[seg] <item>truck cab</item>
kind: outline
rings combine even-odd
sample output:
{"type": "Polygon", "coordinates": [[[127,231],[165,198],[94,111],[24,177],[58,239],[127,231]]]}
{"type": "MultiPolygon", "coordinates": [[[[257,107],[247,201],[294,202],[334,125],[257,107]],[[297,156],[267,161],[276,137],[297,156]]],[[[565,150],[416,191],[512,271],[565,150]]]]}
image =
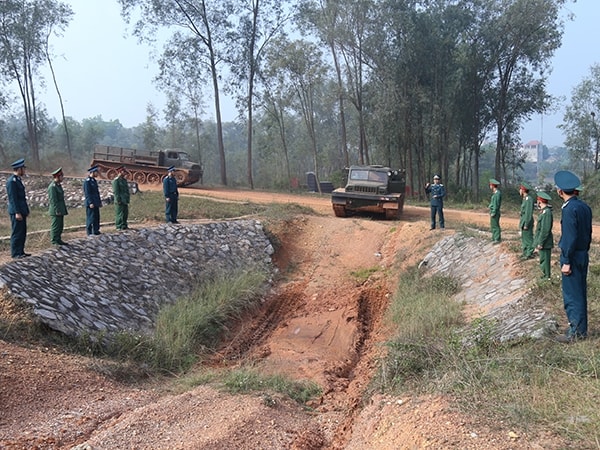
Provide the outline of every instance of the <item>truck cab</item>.
{"type": "Polygon", "coordinates": [[[344,217],[357,212],[369,212],[385,214],[386,219],[397,219],[402,214],[405,195],[405,172],[401,170],[394,170],[386,166],[374,165],[353,165],[347,169],[347,179],[345,187],[336,189],[332,193],[332,204],[334,212],[337,217],[344,217]]]}

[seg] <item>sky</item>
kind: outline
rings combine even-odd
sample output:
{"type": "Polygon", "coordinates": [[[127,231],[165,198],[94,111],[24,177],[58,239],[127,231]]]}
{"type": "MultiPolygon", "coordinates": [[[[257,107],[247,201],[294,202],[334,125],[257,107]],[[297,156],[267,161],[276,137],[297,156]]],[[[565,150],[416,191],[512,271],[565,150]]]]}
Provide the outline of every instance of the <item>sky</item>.
{"type": "MultiPolygon", "coordinates": [[[[53,39],[51,43],[55,56],[54,67],[65,106],[65,114],[79,120],[100,115],[105,120],[118,120],[126,127],[136,126],[145,121],[147,104],[151,103],[161,112],[166,100],[152,82],[158,70],[156,64],[148,57],[153,49],[139,43],[131,34],[132,25],[127,25],[120,16],[120,6],[116,0],[61,0],[71,5],[75,14],[63,37],[53,39]]],[[[556,127],[562,122],[565,106],[569,103],[572,89],[590,74],[590,67],[600,62],[600,0],[578,0],[573,4],[569,3],[566,8],[575,15],[575,20],[566,22],[562,47],[557,50],[552,60],[553,70],[548,79],[548,92],[554,96],[563,98],[562,107],[552,114],[534,116],[524,127],[520,137],[524,144],[532,140],[541,141],[549,147],[564,145],[564,137],[561,130],[556,127]]],[[[60,119],[60,106],[49,75],[47,78],[47,88],[39,95],[47,108],[50,116],[60,119]]],[[[223,108],[223,119],[227,121],[235,120],[237,114],[231,101],[225,101],[223,108]]],[[[206,110],[208,118],[214,117],[212,105],[208,104],[206,110]]]]}

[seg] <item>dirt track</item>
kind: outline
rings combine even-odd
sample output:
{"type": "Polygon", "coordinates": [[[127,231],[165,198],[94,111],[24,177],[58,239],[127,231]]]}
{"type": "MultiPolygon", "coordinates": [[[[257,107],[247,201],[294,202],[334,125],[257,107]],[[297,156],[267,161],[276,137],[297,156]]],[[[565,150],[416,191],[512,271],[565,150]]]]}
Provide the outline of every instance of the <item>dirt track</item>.
{"type": "MultiPolygon", "coordinates": [[[[374,397],[368,405],[362,405],[362,395],[372,376],[389,334],[383,316],[400,269],[416,264],[445,232],[429,232],[428,208],[407,207],[401,221],[372,220],[364,217],[341,219],[333,217],[329,197],[280,195],[249,191],[183,189],[182,195],[204,195],[237,201],[298,203],[313,208],[323,216],[300,216],[274,232],[282,244],[275,261],[283,276],[260,314],[245,322],[209,364],[219,367],[249,364],[266,373],[281,373],[300,380],[311,379],[323,386],[323,397],[309,405],[313,413],[282,398],[259,396],[230,396],[202,386],[180,395],[161,385],[129,386],[103,376],[103,363],[85,358],[61,355],[49,349],[27,349],[0,341],[0,448],[68,449],[85,442],[91,449],[224,449],[310,449],[329,448],[333,449],[470,448],[487,449],[534,448],[525,432],[457,413],[446,398],[399,398],[374,397]],[[379,267],[367,281],[355,278],[351,272],[379,267]],[[508,436],[509,431],[519,436],[518,441],[508,436]]],[[[449,229],[461,223],[489,223],[486,213],[445,211],[449,229]]],[[[537,445],[554,449],[552,437],[537,445]]],[[[516,227],[516,219],[507,218],[502,225],[516,227]]]]}

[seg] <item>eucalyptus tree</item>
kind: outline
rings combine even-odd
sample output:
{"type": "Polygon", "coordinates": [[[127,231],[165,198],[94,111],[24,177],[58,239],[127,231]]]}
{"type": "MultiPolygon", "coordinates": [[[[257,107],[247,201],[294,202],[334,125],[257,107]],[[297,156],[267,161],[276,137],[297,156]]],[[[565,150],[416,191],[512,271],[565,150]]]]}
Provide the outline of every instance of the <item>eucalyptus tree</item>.
{"type": "Polygon", "coordinates": [[[360,164],[370,164],[369,145],[365,126],[366,120],[365,116],[364,93],[366,79],[370,68],[366,60],[366,52],[367,42],[372,32],[379,27],[376,13],[377,9],[376,3],[371,0],[345,0],[340,19],[341,23],[336,34],[337,43],[344,62],[343,67],[343,74],[345,78],[346,91],[350,102],[354,107],[358,118],[358,156],[360,164]]]}
{"type": "Polygon", "coordinates": [[[226,47],[231,44],[229,36],[233,29],[233,25],[229,20],[232,15],[234,2],[226,0],[222,1],[194,0],[118,0],[122,8],[122,14],[126,21],[130,21],[138,6],[142,15],[135,25],[135,35],[142,39],[154,41],[159,30],[178,30],[197,40],[203,50],[196,62],[208,71],[212,84],[212,91],[214,103],[217,133],[217,144],[219,157],[221,184],[227,185],[227,177],[220,94],[220,81],[222,77],[221,67],[226,47]]]}
{"type": "Polygon", "coordinates": [[[47,49],[49,35],[58,34],[66,28],[73,14],[70,6],[55,0],[2,0],[0,4],[0,74],[4,79],[17,84],[19,93],[21,97],[27,128],[28,143],[30,148],[33,167],[39,168],[40,164],[39,143],[40,120],[39,115],[39,108],[36,97],[36,89],[43,84],[43,79],[39,72],[40,68],[50,59],[47,49]]]}
{"type": "MultiPolygon", "coordinates": [[[[271,71],[277,72],[279,86],[287,86],[293,96],[293,105],[297,113],[302,119],[305,125],[310,142],[314,172],[318,180],[319,172],[319,161],[318,118],[318,102],[323,99],[320,97],[327,75],[327,68],[323,61],[320,48],[312,42],[301,40],[289,41],[285,39],[279,39],[276,51],[270,52],[267,56],[267,63],[271,71]]],[[[319,190],[321,185],[317,183],[319,190]]]]}
{"type": "Polygon", "coordinates": [[[346,0],[303,0],[300,4],[296,21],[302,31],[310,30],[315,32],[318,37],[329,49],[336,75],[337,89],[338,112],[340,120],[340,148],[346,168],[350,165],[348,146],[345,103],[347,96],[339,53],[342,35],[348,32],[344,27],[342,19],[347,2],[346,0]]]}
{"type": "Polygon", "coordinates": [[[289,112],[292,107],[294,94],[287,83],[287,77],[281,76],[279,61],[275,56],[279,52],[275,50],[275,45],[272,52],[268,52],[265,56],[265,64],[260,74],[261,82],[263,88],[260,94],[260,104],[264,112],[265,118],[263,125],[268,122],[273,123],[276,127],[279,140],[281,144],[281,149],[284,162],[284,169],[287,176],[288,183],[291,183],[290,156],[287,127],[289,112]]]}
{"type": "MultiPolygon", "coordinates": [[[[160,89],[166,93],[171,106],[166,112],[167,122],[175,120],[174,114],[180,114],[189,118],[193,129],[195,152],[198,156],[198,161],[201,165],[203,160],[201,139],[202,113],[204,108],[205,89],[207,70],[196,62],[202,59],[203,48],[201,42],[192,36],[186,36],[179,32],[175,32],[167,43],[159,60],[159,73],[155,79],[160,89]],[[186,115],[185,111],[190,111],[186,115]]],[[[173,138],[173,146],[179,146],[173,138]]]]}
{"type": "MultiPolygon", "coordinates": [[[[73,162],[71,141],[68,124],[65,114],[65,110],[64,103],[52,59],[53,57],[51,51],[50,39],[54,31],[54,24],[48,24],[46,31],[44,52],[52,78],[53,84],[58,97],[61,111],[62,124],[65,136],[65,140],[68,156],[70,161],[73,162]]],[[[65,11],[61,11],[60,14],[65,15],[69,13],[65,11]]],[[[61,5],[60,8],[65,8],[67,5],[61,5]]],[[[55,34],[63,36],[59,31],[55,34]]]]}
{"type": "Polygon", "coordinates": [[[253,121],[255,86],[265,50],[274,38],[283,32],[283,28],[288,19],[285,9],[286,3],[279,0],[248,0],[244,2],[235,2],[238,26],[230,35],[234,44],[230,46],[229,51],[231,78],[231,85],[238,94],[237,99],[241,110],[246,112],[247,142],[247,176],[249,187],[254,188],[252,164],[253,121]]]}
{"type": "Polygon", "coordinates": [[[485,0],[485,20],[483,34],[486,44],[485,52],[493,67],[485,94],[487,105],[494,117],[496,136],[495,177],[501,179],[507,177],[502,168],[506,154],[505,142],[512,140],[506,134],[513,130],[517,130],[521,122],[532,114],[544,112],[549,103],[545,89],[548,68],[554,52],[560,45],[564,25],[559,13],[566,0],[485,0]]]}
{"type": "Polygon", "coordinates": [[[158,112],[152,103],[148,103],[146,107],[146,119],[142,128],[143,144],[145,149],[152,150],[157,150],[160,146],[160,139],[161,133],[160,128],[157,122],[158,116],[158,112]]]}
{"type": "Polygon", "coordinates": [[[599,170],[600,134],[600,64],[594,64],[590,69],[590,74],[579,82],[573,89],[571,93],[570,103],[566,108],[562,124],[558,126],[565,131],[566,138],[565,143],[569,151],[570,158],[573,163],[583,164],[582,169],[585,175],[589,166],[595,171],[599,170]]]}

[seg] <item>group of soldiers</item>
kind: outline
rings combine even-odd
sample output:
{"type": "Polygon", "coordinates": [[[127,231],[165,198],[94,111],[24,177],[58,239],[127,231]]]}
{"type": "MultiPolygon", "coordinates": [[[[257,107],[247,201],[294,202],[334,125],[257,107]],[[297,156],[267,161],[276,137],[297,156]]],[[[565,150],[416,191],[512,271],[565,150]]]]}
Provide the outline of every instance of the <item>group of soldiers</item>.
{"type": "MultiPolygon", "coordinates": [[[[27,233],[27,218],[30,213],[22,178],[25,174],[25,160],[22,158],[11,164],[13,173],[7,180],[6,189],[8,200],[8,212],[11,223],[11,256],[16,259],[30,256],[25,250],[25,244],[27,233]]],[[[48,187],[48,199],[49,207],[48,212],[51,218],[50,237],[52,245],[59,246],[69,245],[61,239],[64,228],[64,218],[68,213],[62,183],[64,179],[64,174],[61,167],[51,173],[52,180],[48,187]]],[[[100,209],[103,205],[97,181],[99,167],[95,165],[87,170],[88,174],[83,183],[84,203],[86,210],[86,231],[88,236],[100,235],[100,209]]],[[[111,181],[115,207],[115,225],[117,230],[128,230],[128,224],[130,193],[129,185],[126,177],[126,166],[119,166],[117,170],[117,176],[111,181]]],[[[167,223],[177,223],[179,193],[176,179],[174,175],[175,167],[171,166],[167,170],[168,175],[163,179],[163,193],[165,197],[165,214],[167,223]]]]}
{"type": "MultiPolygon", "coordinates": [[[[588,329],[587,298],[587,276],[589,264],[589,253],[592,235],[592,209],[578,197],[582,189],[580,179],[571,171],[560,171],[555,174],[554,180],[557,194],[563,202],[561,209],[561,234],[558,244],[560,250],[559,265],[561,274],[563,301],[569,325],[565,334],[557,336],[556,341],[570,343],[587,337],[588,329]]],[[[527,182],[522,182],[519,187],[520,194],[522,198],[519,226],[522,252],[521,260],[533,259],[535,250],[539,255],[539,263],[543,279],[551,280],[551,253],[554,243],[552,231],[553,225],[552,199],[549,193],[541,191],[535,194],[533,189],[527,182]],[[539,209],[537,223],[534,230],[534,202],[539,209]]],[[[501,242],[500,216],[501,194],[499,187],[500,183],[495,179],[490,179],[489,184],[492,194],[490,204],[490,224],[493,243],[501,242]]]]}
{"type": "MultiPolygon", "coordinates": [[[[578,197],[582,189],[580,179],[571,171],[558,171],[554,178],[557,193],[563,202],[561,209],[561,235],[558,244],[560,251],[559,265],[561,270],[563,302],[569,325],[565,334],[557,336],[556,341],[570,343],[587,337],[588,329],[587,302],[587,278],[592,230],[592,209],[578,197]]],[[[550,193],[541,191],[535,193],[533,188],[525,181],[518,186],[522,200],[520,213],[519,228],[522,249],[521,260],[534,258],[534,252],[538,252],[542,279],[551,280],[551,253],[554,246],[552,199],[550,193]],[[534,207],[536,203],[539,211],[536,224],[534,224],[534,207]]],[[[492,243],[497,245],[502,241],[500,224],[502,197],[499,181],[491,177],[488,184],[492,193],[489,205],[490,224],[492,243]]],[[[444,228],[443,200],[446,195],[446,190],[440,182],[440,177],[436,174],[433,178],[434,184],[425,184],[425,191],[429,195],[431,208],[431,230],[436,229],[436,216],[438,217],[440,228],[444,228]]]]}

